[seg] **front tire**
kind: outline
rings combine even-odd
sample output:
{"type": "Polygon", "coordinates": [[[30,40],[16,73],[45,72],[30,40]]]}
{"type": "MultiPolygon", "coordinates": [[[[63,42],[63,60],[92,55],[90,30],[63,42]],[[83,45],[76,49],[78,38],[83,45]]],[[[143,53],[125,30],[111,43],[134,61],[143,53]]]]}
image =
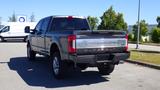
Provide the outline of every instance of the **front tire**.
{"type": "Polygon", "coordinates": [[[65,76],[67,68],[67,66],[65,62],[61,60],[61,58],[59,52],[55,52],[51,57],[52,65],[52,70],[53,74],[56,79],[61,79],[65,76]]]}
{"type": "Polygon", "coordinates": [[[27,57],[29,61],[34,61],[36,56],[36,53],[32,50],[30,45],[27,45],[27,57]]]}
{"type": "Polygon", "coordinates": [[[27,41],[27,37],[28,36],[24,37],[23,42],[26,42],[27,41]]]}
{"type": "Polygon", "coordinates": [[[108,65],[99,65],[98,68],[100,74],[104,75],[108,75],[113,72],[115,65],[111,64],[106,64],[108,65]]]}
{"type": "Polygon", "coordinates": [[[0,37],[0,42],[4,42],[4,38],[2,37],[0,37]]]}

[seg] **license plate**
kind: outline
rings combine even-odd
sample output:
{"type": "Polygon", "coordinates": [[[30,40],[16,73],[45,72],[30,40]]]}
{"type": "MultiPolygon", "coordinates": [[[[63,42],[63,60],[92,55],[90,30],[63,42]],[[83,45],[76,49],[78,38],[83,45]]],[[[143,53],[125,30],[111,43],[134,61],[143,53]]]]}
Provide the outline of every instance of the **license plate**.
{"type": "Polygon", "coordinates": [[[108,60],[109,59],[109,55],[104,54],[100,54],[96,56],[97,58],[97,60],[108,60]]]}

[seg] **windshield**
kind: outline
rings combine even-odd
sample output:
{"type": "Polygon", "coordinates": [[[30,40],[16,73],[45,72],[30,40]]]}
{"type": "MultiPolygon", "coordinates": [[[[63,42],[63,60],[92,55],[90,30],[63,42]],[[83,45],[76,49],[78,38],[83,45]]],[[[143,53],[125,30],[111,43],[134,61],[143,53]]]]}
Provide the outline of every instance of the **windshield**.
{"type": "Polygon", "coordinates": [[[76,18],[54,18],[52,27],[54,27],[51,29],[56,30],[90,30],[88,23],[86,19],[76,18]]]}
{"type": "Polygon", "coordinates": [[[0,32],[5,32],[9,31],[10,26],[9,28],[9,26],[4,26],[4,27],[0,29],[0,32]]]}

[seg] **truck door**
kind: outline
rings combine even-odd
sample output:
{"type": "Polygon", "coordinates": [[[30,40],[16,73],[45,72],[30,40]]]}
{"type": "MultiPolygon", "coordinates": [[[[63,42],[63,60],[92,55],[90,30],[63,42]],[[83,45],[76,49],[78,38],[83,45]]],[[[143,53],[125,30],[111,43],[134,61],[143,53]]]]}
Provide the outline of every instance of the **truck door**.
{"type": "Polygon", "coordinates": [[[33,48],[32,49],[36,51],[39,51],[39,49],[38,45],[39,47],[38,43],[38,39],[40,35],[40,31],[42,24],[42,20],[40,21],[39,22],[36,26],[35,29],[35,33],[31,35],[31,43],[33,48]]]}
{"type": "Polygon", "coordinates": [[[46,53],[45,39],[45,36],[47,35],[45,35],[49,25],[50,18],[46,18],[41,21],[44,23],[42,23],[39,33],[37,34],[38,36],[37,40],[38,44],[37,44],[40,52],[42,53],[46,53]]]}

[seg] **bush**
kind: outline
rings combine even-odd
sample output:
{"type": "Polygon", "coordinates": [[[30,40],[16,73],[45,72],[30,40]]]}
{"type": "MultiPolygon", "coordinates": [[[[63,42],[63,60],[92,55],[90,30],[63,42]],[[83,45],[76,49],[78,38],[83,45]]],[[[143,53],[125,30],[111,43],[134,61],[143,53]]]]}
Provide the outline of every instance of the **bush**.
{"type": "Polygon", "coordinates": [[[151,37],[152,41],[156,43],[160,43],[160,28],[156,28],[158,27],[154,28],[153,29],[151,35],[151,37]]]}
{"type": "Polygon", "coordinates": [[[129,33],[131,34],[128,34],[128,37],[129,41],[133,41],[134,37],[133,38],[133,34],[129,33]]]}

